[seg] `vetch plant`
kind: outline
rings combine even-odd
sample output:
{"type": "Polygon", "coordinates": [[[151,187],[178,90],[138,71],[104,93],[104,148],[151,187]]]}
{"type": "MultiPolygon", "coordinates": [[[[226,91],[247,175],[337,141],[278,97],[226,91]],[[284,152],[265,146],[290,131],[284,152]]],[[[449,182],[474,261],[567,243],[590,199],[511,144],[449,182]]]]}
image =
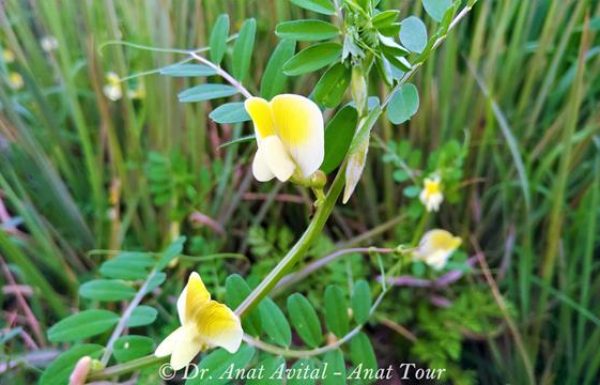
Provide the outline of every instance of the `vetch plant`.
{"type": "MultiPolygon", "coordinates": [[[[314,212],[304,232],[272,269],[253,288],[239,275],[228,276],[222,293],[224,304],[212,300],[198,274],[192,273],[177,302],[180,325],[154,350],[154,339],[144,335],[122,335],[126,329],[146,325],[154,321],[158,311],[140,303],[147,295],[160,288],[167,276],[164,271],[177,265],[178,257],[185,259],[183,238],[178,238],[162,253],[121,253],[103,263],[99,273],[105,277],[81,285],[80,296],[96,301],[129,301],[122,316],[108,310],[86,310],[57,323],[48,333],[53,342],[79,341],[113,330],[106,346],[91,344],[74,347],[59,365],[48,368],[42,383],[47,384],[83,355],[96,359],[87,380],[100,380],[120,378],[146,367],[165,362],[168,355],[174,370],[182,369],[207,347],[223,347],[202,355],[198,362],[200,369],[211,369],[214,377],[224,373],[230,363],[241,368],[259,362],[273,371],[289,359],[296,359],[291,368],[318,367],[325,362],[344,374],[348,365],[377,370],[377,358],[363,327],[372,320],[388,291],[386,276],[398,273],[411,255],[438,270],[446,266],[449,257],[462,241],[445,230],[429,230],[411,254],[415,241],[410,239],[398,249],[370,249],[381,271],[380,287],[373,288],[367,280],[358,280],[345,289],[338,285],[329,285],[324,292],[324,312],[317,312],[311,300],[299,293],[292,293],[286,300],[287,315],[271,297],[280,281],[289,276],[319,237],[340,197],[345,204],[351,199],[365,169],[374,127],[385,113],[392,124],[407,122],[418,110],[418,89],[408,81],[476,2],[470,0],[461,8],[460,0],[425,9],[436,21],[434,31],[428,35],[424,22],[412,15],[399,22],[400,11],[380,9],[378,0],[293,0],[294,4],[330,18],[287,21],[277,26],[276,34],[282,39],[267,63],[257,97],[250,90],[256,90],[249,78],[257,26],[254,19],[246,20],[235,35],[230,35],[229,17],[225,14],[217,18],[209,39],[209,47],[192,50],[169,50],[187,57],[175,64],[158,70],[162,75],[187,78],[207,77],[210,81],[183,90],[177,95],[181,104],[235,98],[211,111],[210,118],[218,124],[237,124],[252,121],[255,133],[235,142],[258,146],[249,168],[257,181],[268,182],[274,179],[312,188],[316,196],[314,212]],[[285,77],[311,74],[324,69],[312,93],[307,96],[287,94],[285,77]],[[382,78],[387,86],[383,100],[373,94],[370,84],[374,77],[382,78]],[[386,269],[381,254],[396,256],[392,269],[386,269]],[[313,44],[295,53],[296,41],[307,41],[313,44]],[[292,327],[299,339],[292,339],[292,327]]],[[[422,199],[430,211],[436,211],[441,201],[439,182],[434,179],[422,199]]],[[[122,98],[122,87],[116,75],[110,74],[104,91],[110,100],[122,98]]],[[[426,223],[424,219],[412,236],[418,240],[426,223]]],[[[202,379],[190,378],[185,384],[200,384],[202,379]]],[[[379,378],[366,377],[363,382],[370,383],[379,378]]],[[[343,383],[330,378],[327,383],[343,383]]]]}

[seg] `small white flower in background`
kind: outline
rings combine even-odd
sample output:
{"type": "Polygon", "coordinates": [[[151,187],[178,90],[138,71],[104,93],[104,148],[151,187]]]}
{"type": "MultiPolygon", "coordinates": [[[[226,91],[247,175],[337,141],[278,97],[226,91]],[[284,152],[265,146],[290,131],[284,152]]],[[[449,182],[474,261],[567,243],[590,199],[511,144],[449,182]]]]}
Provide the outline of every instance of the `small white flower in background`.
{"type": "Polygon", "coordinates": [[[170,363],[174,370],[178,370],[187,366],[199,352],[211,347],[221,347],[231,353],[235,353],[241,345],[243,333],[239,317],[225,305],[210,299],[210,295],[198,274],[193,271],[177,302],[177,308],[181,326],[164,339],[157,348],[154,354],[158,357],[171,356],[170,363]]]}
{"type": "Polygon", "coordinates": [[[317,105],[309,99],[303,96],[291,94],[283,94],[274,97],[270,102],[264,99],[257,97],[248,98],[245,102],[245,107],[254,124],[258,148],[252,166],[252,170],[256,179],[262,182],[269,181],[276,177],[280,181],[288,181],[297,171],[305,178],[310,177],[322,164],[324,157],[324,126],[322,113],[317,105]]]}
{"type": "Polygon", "coordinates": [[[106,84],[103,88],[103,91],[106,97],[112,101],[116,101],[122,98],[123,94],[121,82],[119,76],[113,72],[106,73],[106,84]]]}
{"type": "Polygon", "coordinates": [[[15,72],[10,72],[8,76],[8,81],[9,87],[13,89],[13,90],[17,90],[21,89],[24,85],[24,81],[22,76],[19,73],[15,72]]]}
{"type": "Polygon", "coordinates": [[[436,270],[440,270],[444,268],[449,258],[456,249],[461,245],[462,241],[460,237],[457,237],[445,230],[439,229],[433,229],[424,234],[418,246],[413,252],[413,261],[422,261],[436,270]]]}
{"type": "Polygon", "coordinates": [[[45,36],[40,39],[40,44],[44,52],[50,52],[56,50],[58,47],[58,40],[53,36],[45,36]]]}
{"type": "Polygon", "coordinates": [[[9,49],[4,49],[2,53],[3,61],[6,63],[11,63],[15,61],[15,56],[13,52],[9,49]]]}
{"type": "Polygon", "coordinates": [[[441,181],[440,176],[436,175],[430,178],[426,178],[424,181],[424,185],[419,197],[421,201],[429,212],[434,211],[438,211],[441,204],[444,198],[442,192],[441,185],[441,181]]]}

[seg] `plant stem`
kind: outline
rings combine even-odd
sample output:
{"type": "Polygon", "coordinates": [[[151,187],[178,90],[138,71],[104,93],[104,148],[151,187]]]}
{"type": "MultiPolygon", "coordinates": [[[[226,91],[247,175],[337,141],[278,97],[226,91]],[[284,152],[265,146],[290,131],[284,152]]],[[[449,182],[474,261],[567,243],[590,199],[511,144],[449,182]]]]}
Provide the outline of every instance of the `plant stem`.
{"type": "Polygon", "coordinates": [[[204,64],[215,70],[218,75],[222,77],[228,82],[242,93],[244,97],[249,98],[253,95],[239,82],[232,76],[227,72],[217,65],[208,60],[194,52],[190,52],[190,56],[204,64]]]}
{"type": "Polygon", "coordinates": [[[372,252],[385,254],[394,253],[395,249],[388,248],[368,247],[360,247],[356,248],[350,248],[338,250],[307,265],[304,269],[296,273],[290,274],[283,277],[275,287],[273,291],[274,295],[278,294],[291,286],[307,277],[309,275],[345,255],[357,253],[370,253],[372,252]]]}
{"type": "Polygon", "coordinates": [[[256,306],[275,286],[305,254],[312,243],[321,232],[335,205],[344,185],[345,179],[344,175],[346,170],[345,163],[339,170],[325,198],[317,210],[307,229],[302,236],[294,246],[271,272],[267,276],[237,308],[235,313],[241,316],[256,306]]]}
{"type": "Polygon", "coordinates": [[[133,312],[143,298],[147,291],[149,284],[156,274],[154,269],[148,276],[122,315],[107,344],[104,352],[100,361],[105,366],[108,362],[112,354],[114,344],[121,334],[127,325],[127,323],[133,312]]]}
{"type": "Polygon", "coordinates": [[[92,372],[87,379],[89,381],[97,381],[133,372],[142,368],[156,364],[168,361],[168,357],[157,357],[153,355],[149,355],[121,364],[112,366],[96,372],[92,372]]]}

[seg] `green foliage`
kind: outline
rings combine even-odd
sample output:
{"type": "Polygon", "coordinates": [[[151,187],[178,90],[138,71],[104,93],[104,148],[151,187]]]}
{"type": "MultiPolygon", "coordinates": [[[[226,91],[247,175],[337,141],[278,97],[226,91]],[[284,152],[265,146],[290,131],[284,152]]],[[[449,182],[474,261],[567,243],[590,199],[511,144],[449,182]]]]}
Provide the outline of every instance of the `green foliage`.
{"type": "Polygon", "coordinates": [[[72,315],[62,320],[51,327],[48,331],[48,337],[51,342],[68,342],[82,340],[103,333],[118,323],[119,316],[111,311],[99,309],[90,309],[72,315]]]}
{"type": "Polygon", "coordinates": [[[198,366],[199,370],[206,369],[206,373],[210,373],[211,379],[205,378],[201,376],[189,379],[184,383],[187,385],[206,384],[209,380],[211,384],[219,385],[229,383],[229,374],[228,370],[235,369],[243,369],[253,358],[256,352],[254,348],[244,344],[236,353],[231,354],[221,348],[203,357],[198,366]]]}
{"type": "Polygon", "coordinates": [[[319,319],[313,306],[302,294],[297,293],[287,298],[287,307],[292,324],[298,334],[307,345],[311,347],[318,347],[322,342],[322,333],[319,319]]]}
{"type": "Polygon", "coordinates": [[[70,376],[75,366],[79,359],[85,356],[89,356],[94,358],[98,358],[103,348],[101,345],[89,344],[80,344],[72,347],[68,350],[60,354],[46,369],[41,376],[38,383],[40,385],[48,385],[67,384],[70,376]]]}
{"type": "Polygon", "coordinates": [[[121,252],[111,259],[107,260],[100,265],[99,272],[103,277],[127,280],[135,280],[144,279],[149,273],[149,271],[154,262],[150,254],[139,252],[121,252]]]}
{"type": "Polygon", "coordinates": [[[152,353],[154,349],[154,343],[153,339],[145,336],[131,335],[121,337],[115,341],[114,350],[114,355],[117,362],[126,362],[152,353]]]}
{"type": "MultiPolygon", "coordinates": [[[[228,277],[225,283],[225,303],[231,308],[235,310],[251,292],[251,289],[242,277],[236,274],[235,274],[228,277]]],[[[261,332],[261,319],[260,310],[254,310],[241,320],[245,332],[251,335],[258,336],[261,332]]]]}
{"type": "Polygon", "coordinates": [[[270,57],[262,77],[260,89],[262,97],[269,99],[285,91],[287,81],[287,77],[283,72],[283,66],[294,54],[296,45],[295,41],[282,39],[274,50],[270,57]]]}
{"type": "Polygon", "coordinates": [[[277,25],[276,32],[277,36],[282,39],[287,39],[301,41],[314,41],[327,40],[338,36],[340,33],[339,29],[334,25],[323,21],[314,19],[315,20],[299,20],[284,22],[277,25]]]}
{"type": "Polygon", "coordinates": [[[339,43],[328,42],[314,45],[304,49],[298,53],[286,62],[283,68],[285,74],[291,76],[296,76],[315,71],[331,64],[340,58],[342,51],[342,47],[339,43]]]}
{"type": "Polygon", "coordinates": [[[250,120],[250,117],[245,110],[244,103],[240,102],[233,102],[231,103],[223,104],[211,112],[209,115],[210,118],[217,123],[222,124],[228,124],[245,122],[250,120]]]}
{"type": "Polygon", "coordinates": [[[440,22],[443,18],[446,12],[452,5],[452,0],[423,0],[423,6],[425,10],[435,21],[440,22]]]}
{"type": "Polygon", "coordinates": [[[220,64],[223,58],[226,51],[227,38],[229,33],[230,22],[228,14],[222,14],[217,18],[215,22],[209,38],[210,54],[211,61],[216,64],[220,64]]]}
{"type": "Polygon", "coordinates": [[[354,135],[358,117],[356,109],[351,106],[346,106],[337,112],[335,116],[329,121],[325,129],[325,157],[321,169],[326,173],[330,173],[341,164],[349,148],[354,135]]]}
{"type": "MultiPolygon", "coordinates": [[[[327,70],[315,86],[313,93],[316,102],[324,106],[324,107],[333,108],[337,107],[341,102],[347,89],[350,84],[351,76],[351,70],[341,63],[336,63],[327,70]]],[[[348,120],[348,124],[352,123],[348,120]]]]}
{"type": "MultiPolygon", "coordinates": [[[[354,370],[360,368],[359,372],[367,371],[375,372],[378,368],[377,361],[373,347],[367,335],[360,331],[350,342],[350,355],[352,362],[355,366],[354,370]]],[[[358,384],[369,384],[374,382],[374,379],[366,379],[359,376],[353,376],[351,370],[347,376],[352,379],[351,383],[358,384]]]]}
{"type": "Polygon", "coordinates": [[[145,326],[151,324],[156,320],[158,312],[155,308],[148,306],[144,305],[140,305],[134,309],[131,315],[126,324],[129,327],[136,327],[145,326]]]}
{"type": "Polygon", "coordinates": [[[352,301],[353,317],[358,324],[365,323],[369,318],[372,304],[370,287],[366,280],[358,280],[354,285],[352,293],[352,301]]]}
{"type": "Polygon", "coordinates": [[[390,100],[388,110],[388,117],[391,122],[395,124],[400,124],[407,121],[417,112],[419,105],[419,98],[417,89],[413,84],[407,83],[402,86],[393,93],[390,100]]]}
{"type": "Polygon", "coordinates": [[[333,332],[337,337],[341,338],[346,335],[349,331],[348,303],[341,288],[330,284],[325,290],[324,299],[324,309],[327,328],[333,332]]]}
{"type": "Polygon", "coordinates": [[[79,291],[81,297],[101,301],[118,301],[131,299],[135,294],[135,289],[122,281],[118,280],[111,280],[99,279],[95,280],[89,281],[81,285],[79,291]]]}
{"type": "Polygon", "coordinates": [[[335,13],[335,9],[332,3],[328,0],[291,0],[292,3],[298,6],[309,10],[318,13],[326,15],[332,15],[335,13]]]}
{"type": "Polygon", "coordinates": [[[290,325],[281,309],[270,299],[265,299],[259,306],[261,321],[264,327],[263,329],[269,338],[276,344],[284,346],[291,346],[292,335],[290,325]]]}
{"type": "Polygon", "coordinates": [[[244,21],[234,45],[233,52],[232,74],[238,79],[242,81],[246,78],[249,72],[255,39],[256,29],[256,23],[255,19],[249,19],[244,21]]]}
{"type": "Polygon", "coordinates": [[[323,381],[323,385],[345,385],[347,373],[346,372],[346,366],[344,360],[344,356],[342,350],[336,349],[324,355],[323,362],[327,364],[331,371],[330,373],[338,373],[341,375],[332,375],[326,376],[323,381]]]}
{"type": "Polygon", "coordinates": [[[179,101],[183,103],[197,102],[227,97],[237,94],[239,92],[236,88],[229,85],[221,84],[201,84],[201,85],[190,88],[183,91],[178,94],[179,101]]]}
{"type": "Polygon", "coordinates": [[[417,53],[422,53],[427,45],[428,40],[426,27],[422,20],[415,16],[411,16],[401,21],[400,40],[403,45],[411,51],[417,53]]]}
{"type": "Polygon", "coordinates": [[[206,65],[202,64],[193,64],[184,63],[180,64],[176,64],[161,68],[159,72],[161,75],[175,77],[196,77],[211,76],[216,74],[216,71],[212,68],[206,65]]]}

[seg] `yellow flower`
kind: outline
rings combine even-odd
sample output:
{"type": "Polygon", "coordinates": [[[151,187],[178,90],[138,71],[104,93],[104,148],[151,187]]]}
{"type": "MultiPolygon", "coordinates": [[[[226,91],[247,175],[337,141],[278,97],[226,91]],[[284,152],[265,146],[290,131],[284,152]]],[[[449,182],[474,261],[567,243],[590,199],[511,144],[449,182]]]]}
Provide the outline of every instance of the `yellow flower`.
{"type": "Polygon", "coordinates": [[[178,370],[183,368],[189,364],[199,352],[211,347],[221,347],[232,353],[237,351],[242,341],[243,333],[239,317],[228,307],[211,299],[210,295],[198,274],[194,272],[190,276],[186,286],[183,290],[177,302],[178,313],[181,326],[164,339],[154,352],[157,357],[171,356],[170,362],[173,369],[178,370]]]}
{"type": "Polygon", "coordinates": [[[441,186],[441,181],[440,177],[436,175],[431,178],[426,178],[424,182],[424,186],[421,192],[419,197],[421,201],[426,207],[427,211],[438,211],[441,204],[444,198],[443,197],[441,186]]]}
{"type": "Polygon", "coordinates": [[[24,86],[24,82],[23,78],[19,73],[15,72],[11,72],[8,76],[8,83],[10,87],[14,90],[16,90],[20,89],[24,86]]]}
{"type": "Polygon", "coordinates": [[[423,261],[436,270],[441,270],[446,264],[452,253],[459,247],[462,242],[461,238],[453,235],[448,231],[440,229],[433,229],[424,234],[418,246],[413,252],[413,260],[418,261],[423,261]]]}
{"type": "Polygon", "coordinates": [[[283,94],[275,97],[269,102],[264,99],[256,97],[248,98],[245,102],[245,107],[253,122],[258,146],[252,167],[253,174],[257,180],[262,182],[271,180],[275,177],[281,181],[286,181],[296,173],[305,178],[310,176],[320,168],[324,158],[324,127],[322,114],[318,106],[306,97],[292,94],[283,94]]]}
{"type": "Polygon", "coordinates": [[[122,98],[123,94],[122,89],[120,78],[114,72],[110,72],[106,74],[106,84],[103,88],[103,91],[106,97],[112,101],[116,101],[122,98]]]}
{"type": "Polygon", "coordinates": [[[2,54],[3,56],[3,61],[6,63],[10,63],[14,62],[15,58],[14,52],[8,49],[4,49],[2,54]]]}

